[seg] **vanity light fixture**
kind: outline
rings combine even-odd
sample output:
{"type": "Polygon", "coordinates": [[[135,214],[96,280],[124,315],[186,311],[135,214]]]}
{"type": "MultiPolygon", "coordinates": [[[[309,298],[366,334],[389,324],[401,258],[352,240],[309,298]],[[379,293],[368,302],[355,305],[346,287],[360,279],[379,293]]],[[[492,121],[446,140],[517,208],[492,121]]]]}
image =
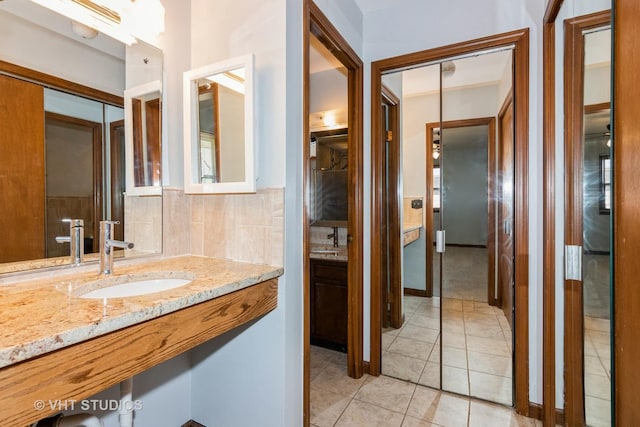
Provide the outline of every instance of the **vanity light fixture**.
{"type": "Polygon", "coordinates": [[[604,137],[605,136],[608,138],[606,144],[607,147],[611,147],[611,139],[610,124],[607,124],[606,127],[607,131],[604,133],[604,137]]]}
{"type": "MultiPolygon", "coordinates": [[[[43,7],[53,11],[89,28],[102,33],[128,45],[135,43],[137,38],[148,41],[164,30],[164,9],[159,0],[30,0],[43,7]]],[[[74,32],[86,38],[92,38],[87,30],[82,30],[74,28],[74,32]]],[[[78,24],[72,24],[75,28],[78,24]]]]}
{"type": "Polygon", "coordinates": [[[435,140],[433,144],[433,155],[432,153],[433,158],[437,160],[438,159],[440,155],[439,140],[435,140]]]}

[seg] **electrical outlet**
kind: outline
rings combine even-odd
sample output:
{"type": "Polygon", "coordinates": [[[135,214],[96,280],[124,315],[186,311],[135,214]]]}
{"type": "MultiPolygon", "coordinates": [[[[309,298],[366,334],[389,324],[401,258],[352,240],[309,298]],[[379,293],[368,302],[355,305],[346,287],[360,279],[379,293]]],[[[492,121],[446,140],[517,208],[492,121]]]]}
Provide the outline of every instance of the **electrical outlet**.
{"type": "Polygon", "coordinates": [[[411,208],[416,209],[420,209],[423,207],[422,200],[420,199],[415,199],[411,201],[411,208]]]}

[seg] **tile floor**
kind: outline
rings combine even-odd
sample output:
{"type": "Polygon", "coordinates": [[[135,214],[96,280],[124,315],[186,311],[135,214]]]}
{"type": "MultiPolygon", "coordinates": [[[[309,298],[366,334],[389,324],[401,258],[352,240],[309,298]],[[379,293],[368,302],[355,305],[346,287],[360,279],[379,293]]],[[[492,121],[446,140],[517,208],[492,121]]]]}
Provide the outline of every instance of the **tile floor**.
{"type": "Polygon", "coordinates": [[[443,298],[443,319],[442,336],[439,332],[439,297],[428,298],[405,296],[404,304],[405,322],[401,329],[385,329],[382,335],[382,373],[388,376],[435,388],[440,388],[440,359],[442,350],[442,389],[507,405],[512,405],[512,388],[511,329],[502,311],[481,302],[443,298]]]}
{"type": "Polygon", "coordinates": [[[607,427],[611,425],[610,415],[611,411],[611,358],[610,335],[610,320],[585,316],[585,345],[584,349],[585,367],[585,413],[587,425],[594,427],[607,427]]]}
{"type": "Polygon", "coordinates": [[[506,426],[542,426],[539,421],[517,415],[512,409],[503,406],[439,391],[417,384],[385,376],[374,377],[366,375],[359,379],[354,379],[347,376],[346,355],[319,347],[311,346],[311,425],[317,427],[333,426],[400,427],[447,426],[501,427],[506,426]]]}

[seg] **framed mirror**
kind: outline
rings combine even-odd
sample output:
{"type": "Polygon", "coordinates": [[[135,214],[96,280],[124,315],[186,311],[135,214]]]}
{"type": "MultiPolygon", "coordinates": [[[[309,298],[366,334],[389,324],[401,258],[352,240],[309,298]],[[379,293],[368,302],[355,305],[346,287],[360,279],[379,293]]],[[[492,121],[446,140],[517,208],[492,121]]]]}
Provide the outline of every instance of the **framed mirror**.
{"type": "Polygon", "coordinates": [[[331,226],[346,227],[348,219],[348,132],[347,128],[326,131],[312,132],[310,145],[311,174],[310,199],[311,224],[319,226],[331,226]]]}
{"type": "Polygon", "coordinates": [[[253,110],[253,58],[251,54],[223,61],[185,72],[183,80],[184,113],[185,193],[255,193],[253,110]]]}
{"type": "MultiPolygon", "coordinates": [[[[116,239],[135,242],[134,250],[119,251],[119,258],[162,253],[162,199],[160,187],[155,188],[153,195],[126,191],[126,165],[133,161],[125,148],[125,129],[132,124],[125,117],[124,90],[131,88],[133,97],[151,97],[154,92],[161,106],[163,51],[140,41],[128,46],[99,32],[78,33],[68,18],[31,2],[0,2],[0,24],[5,42],[0,45],[0,102],[2,111],[12,111],[0,121],[0,156],[3,160],[0,175],[10,178],[0,183],[0,233],[6,241],[0,251],[0,273],[11,273],[47,267],[70,265],[69,244],[55,239],[69,235],[69,226],[63,219],[84,219],[85,263],[97,262],[97,226],[102,219],[117,220],[116,239]],[[136,92],[133,88],[141,88],[153,81],[151,89],[136,92]]],[[[161,160],[155,162],[157,174],[161,172],[161,160]]],[[[160,151],[162,133],[156,135],[160,151]]]]}
{"type": "Polygon", "coordinates": [[[159,79],[124,91],[126,127],[125,131],[126,151],[126,190],[128,195],[159,195],[162,191],[161,173],[162,105],[162,85],[159,79]]]}

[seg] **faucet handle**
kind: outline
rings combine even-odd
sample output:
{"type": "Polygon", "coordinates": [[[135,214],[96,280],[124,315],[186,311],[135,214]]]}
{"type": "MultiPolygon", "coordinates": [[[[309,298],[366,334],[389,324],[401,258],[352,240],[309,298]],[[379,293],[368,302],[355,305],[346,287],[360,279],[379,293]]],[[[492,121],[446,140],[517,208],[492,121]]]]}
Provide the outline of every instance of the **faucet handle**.
{"type": "Polygon", "coordinates": [[[76,227],[82,227],[84,226],[84,222],[83,219],[72,219],[66,218],[61,221],[65,223],[70,223],[70,226],[71,228],[76,227]]]}

